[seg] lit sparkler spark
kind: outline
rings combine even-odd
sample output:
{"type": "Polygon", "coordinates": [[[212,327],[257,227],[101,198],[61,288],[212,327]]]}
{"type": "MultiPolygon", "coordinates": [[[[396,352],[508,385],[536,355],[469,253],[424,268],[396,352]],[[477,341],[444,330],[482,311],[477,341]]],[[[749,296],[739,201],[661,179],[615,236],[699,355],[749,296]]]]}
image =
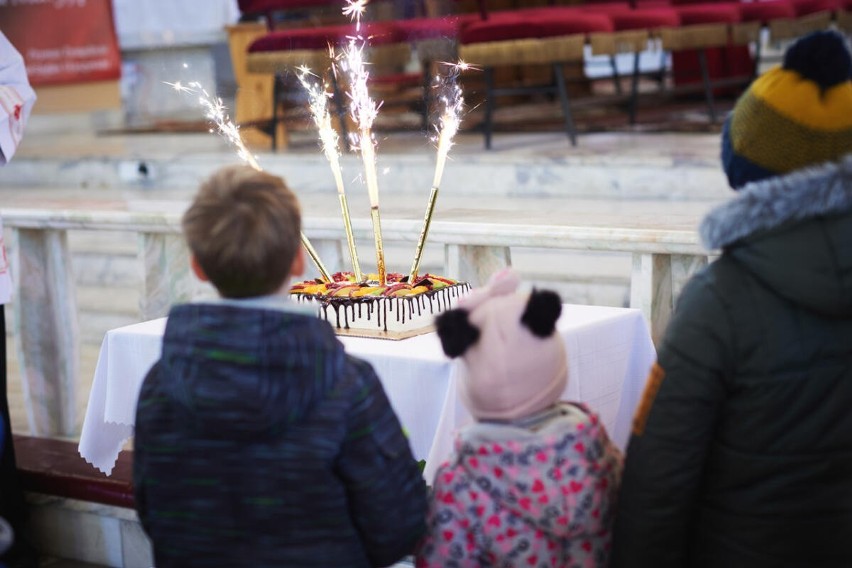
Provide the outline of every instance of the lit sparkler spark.
{"type": "Polygon", "coordinates": [[[369,74],[366,69],[363,40],[359,38],[351,38],[347,48],[344,53],[344,62],[350,77],[350,112],[358,128],[359,132],[354,141],[362,156],[365,168],[365,175],[371,207],[378,207],[379,199],[376,175],[375,139],[371,131],[373,123],[378,114],[379,105],[369,96],[368,85],[369,74]]]}
{"type": "Polygon", "coordinates": [[[356,22],[356,30],[360,30],[360,25],[361,19],[370,0],[348,0],[346,5],[342,11],[343,15],[348,16],[356,22]]]}
{"type": "Polygon", "coordinates": [[[459,128],[464,103],[461,90],[457,81],[460,71],[470,67],[462,61],[456,64],[447,64],[448,71],[445,77],[437,76],[435,82],[439,93],[438,100],[442,108],[439,121],[436,126],[437,158],[434,176],[423,225],[418,241],[413,262],[409,275],[409,282],[415,282],[418,272],[423,250],[430,226],[448,153],[453,144],[453,139],[459,128]]]}
{"type": "MultiPolygon", "coordinates": [[[[319,81],[309,81],[308,76],[316,76],[305,66],[300,66],[298,70],[298,79],[309,95],[309,103],[311,115],[318,129],[322,149],[325,156],[332,164],[336,181],[339,173],[339,154],[338,143],[339,137],[331,122],[331,115],[328,108],[328,102],[332,95],[319,81]]],[[[343,188],[342,178],[337,185],[339,191],[343,188]]]]}
{"type": "MultiPolygon", "coordinates": [[[[360,37],[352,37],[344,51],[343,63],[349,75],[350,93],[350,110],[359,132],[355,141],[361,154],[371,209],[371,214],[376,251],[379,285],[385,285],[386,275],[379,210],[379,199],[376,162],[376,143],[371,130],[380,106],[369,96],[368,85],[369,76],[364,59],[364,48],[367,41],[360,37]]],[[[349,5],[352,6],[354,2],[350,1],[349,5]]]]}
{"type": "MultiPolygon", "coordinates": [[[[347,48],[343,51],[344,66],[350,77],[350,90],[348,94],[350,99],[350,112],[361,133],[370,131],[377,115],[380,106],[370,97],[368,87],[369,74],[364,56],[364,49],[367,42],[362,38],[350,38],[347,48]]],[[[359,146],[364,143],[363,138],[358,140],[359,146]]],[[[370,141],[374,142],[370,134],[370,141]]]]}
{"type": "Polygon", "coordinates": [[[225,106],[220,98],[211,96],[199,82],[194,81],[184,85],[179,81],[172,83],[164,82],[178,92],[199,95],[199,103],[205,110],[205,116],[215,125],[216,131],[235,147],[239,158],[258,171],[262,170],[256,159],[243,142],[237,126],[230,120],[225,106]]]}
{"type": "Polygon", "coordinates": [[[433,182],[433,187],[440,187],[441,180],[447,156],[453,144],[453,140],[460,126],[464,102],[461,88],[458,84],[458,77],[461,70],[470,68],[468,64],[461,61],[456,64],[448,63],[449,71],[445,77],[435,77],[439,92],[439,103],[442,107],[439,123],[436,125],[438,154],[433,182]]]}
{"type": "Polygon", "coordinates": [[[457,61],[459,62],[446,62],[442,61],[437,63],[445,66],[449,68],[448,76],[452,76],[455,80],[461,72],[468,71],[477,71],[481,69],[462,60],[457,61]]]}
{"type": "Polygon", "coordinates": [[[361,271],[354,239],[339,159],[339,137],[332,125],[331,117],[328,107],[328,101],[332,96],[325,85],[321,85],[319,81],[312,81],[307,77],[312,76],[317,77],[305,66],[299,66],[298,71],[299,81],[308,93],[310,110],[314,122],[317,127],[322,150],[328,161],[336,184],[353,270],[356,281],[361,281],[363,277],[361,271]]]}
{"type": "Polygon", "coordinates": [[[317,77],[317,75],[312,72],[310,68],[306,65],[302,64],[296,68],[300,81],[304,85],[303,77],[304,78],[308,76],[312,76],[317,77]]]}
{"type": "Polygon", "coordinates": [[[172,83],[163,81],[165,84],[171,86],[175,91],[180,92],[192,92],[192,90],[184,85],[179,81],[172,83]]]}
{"type": "MultiPolygon", "coordinates": [[[[228,117],[226,108],[220,98],[211,96],[199,82],[193,81],[184,86],[179,80],[173,83],[163,82],[169,85],[177,92],[199,95],[199,103],[205,110],[206,117],[214,123],[219,134],[225,137],[237,150],[237,156],[258,172],[263,170],[252,153],[247,148],[242,140],[239,129],[228,117]]],[[[327,283],[333,280],[306,235],[302,232],[300,236],[302,244],[322,277],[327,283]]]]}

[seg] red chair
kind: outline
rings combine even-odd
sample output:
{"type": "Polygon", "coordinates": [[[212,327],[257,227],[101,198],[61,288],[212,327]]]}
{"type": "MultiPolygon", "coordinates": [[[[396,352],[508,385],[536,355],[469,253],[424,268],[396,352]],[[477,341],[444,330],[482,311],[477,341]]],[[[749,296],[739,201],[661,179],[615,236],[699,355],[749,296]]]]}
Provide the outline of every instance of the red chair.
{"type": "Polygon", "coordinates": [[[839,30],[843,32],[848,36],[852,36],[852,0],[844,0],[840,8],[837,13],[837,25],[839,30]]]}
{"type": "Polygon", "coordinates": [[[663,47],[672,53],[672,70],[675,86],[682,88],[700,84],[703,89],[711,123],[716,123],[714,93],[719,87],[748,83],[753,72],[753,61],[747,45],[732,45],[731,36],[731,26],[742,22],[742,18],[739,3],[682,4],[673,6],[681,20],[681,27],[673,30],[666,30],[662,35],[663,47]]]}
{"type": "Polygon", "coordinates": [[[607,16],[572,12],[549,12],[544,14],[507,12],[484,14],[487,19],[468,24],[462,28],[459,34],[459,54],[465,61],[483,67],[486,85],[485,116],[483,129],[486,149],[491,149],[493,126],[493,118],[496,97],[510,95],[536,93],[553,93],[558,95],[565,122],[565,129],[572,145],[576,145],[576,131],[572,117],[563,68],[563,64],[583,60],[584,45],[589,34],[596,32],[613,32],[612,23],[607,16]],[[550,65],[555,80],[549,85],[495,88],[494,67],[511,66],[538,65],[550,65]]]}
{"type": "Polygon", "coordinates": [[[422,125],[424,129],[428,127],[429,111],[432,102],[431,89],[432,74],[435,62],[444,61],[455,61],[458,57],[458,36],[462,27],[468,23],[479,20],[480,16],[476,14],[462,14],[437,17],[428,17],[398,20],[393,23],[404,40],[410,44],[413,48],[422,70],[421,81],[424,102],[422,117],[422,125]]]}
{"type": "MultiPolygon", "coordinates": [[[[374,64],[382,64],[394,67],[402,67],[410,58],[410,49],[393,23],[370,23],[361,25],[361,31],[357,32],[353,24],[307,28],[274,30],[254,41],[248,48],[249,53],[247,63],[249,71],[259,73],[272,73],[275,77],[273,92],[273,114],[270,127],[273,139],[273,150],[277,149],[278,128],[282,121],[279,111],[280,102],[287,88],[286,75],[301,66],[306,66],[315,72],[324,73],[331,68],[329,46],[344,46],[356,33],[369,38],[369,60],[374,64]]],[[[329,79],[335,94],[334,100],[342,136],[348,142],[347,122],[342,93],[335,73],[328,73],[329,79]]]]}
{"type": "Polygon", "coordinates": [[[795,15],[798,17],[806,16],[822,12],[835,13],[840,7],[842,3],[838,0],[792,0],[792,4],[795,11],[795,15]]]}
{"type": "Polygon", "coordinates": [[[756,78],[759,73],[762,49],[762,43],[760,35],[761,29],[769,27],[772,22],[794,19],[796,15],[792,0],[763,0],[755,2],[741,2],[739,6],[742,22],[746,24],[754,24],[753,28],[746,25],[735,26],[734,33],[734,44],[745,44],[754,43],[755,47],[753,59],[754,63],[752,74],[752,79],[756,78]]]}
{"type": "MultiPolygon", "coordinates": [[[[640,8],[627,11],[614,12],[610,15],[617,37],[619,33],[626,38],[631,38],[629,34],[643,31],[647,31],[648,37],[644,43],[648,46],[648,40],[659,38],[663,30],[675,29],[680,26],[682,20],[675,9],[664,7],[655,8],[640,8]]],[[[628,112],[630,125],[635,123],[638,103],[638,90],[640,51],[639,46],[633,45],[633,52],[634,58],[628,112]]],[[[662,63],[659,81],[662,89],[665,73],[665,63],[662,63]]],[[[593,53],[594,51],[596,38],[592,37],[593,53]]]]}
{"type": "MultiPolygon", "coordinates": [[[[661,29],[674,28],[680,26],[680,19],[676,11],[671,8],[667,0],[634,0],[629,1],[595,1],[568,7],[556,8],[545,7],[522,9],[522,13],[532,13],[544,16],[561,12],[565,15],[578,12],[602,15],[610,19],[613,32],[595,32],[589,34],[589,41],[593,55],[601,55],[608,56],[612,70],[616,95],[622,95],[620,75],[616,63],[616,55],[627,53],[633,54],[633,68],[631,80],[631,90],[627,105],[630,123],[634,124],[638,97],[639,62],[641,53],[648,49],[650,40],[658,38],[661,29]]],[[[665,62],[659,66],[665,75],[665,62]]]]}
{"type": "Polygon", "coordinates": [[[238,0],[238,4],[243,20],[252,20],[264,18],[269,29],[273,30],[280,18],[289,13],[326,7],[334,7],[339,11],[343,5],[343,0],[238,0]]]}
{"type": "Polygon", "coordinates": [[[790,0],[794,14],[785,18],[775,19],[769,22],[769,35],[773,41],[790,41],[814,31],[822,30],[829,27],[835,14],[842,6],[842,0],[790,0]]]}
{"type": "Polygon", "coordinates": [[[792,0],[763,0],[756,2],[743,2],[739,5],[742,21],[753,22],[758,22],[765,27],[772,20],[793,18],[797,15],[792,0]]]}

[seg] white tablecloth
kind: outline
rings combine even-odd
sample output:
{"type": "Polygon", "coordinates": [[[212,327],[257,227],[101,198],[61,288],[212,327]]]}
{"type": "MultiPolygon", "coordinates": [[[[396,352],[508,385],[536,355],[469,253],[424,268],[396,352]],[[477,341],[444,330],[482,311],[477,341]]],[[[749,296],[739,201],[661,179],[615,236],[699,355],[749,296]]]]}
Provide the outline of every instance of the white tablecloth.
{"type": "MultiPolygon", "coordinates": [[[[640,399],[647,375],[656,355],[644,318],[638,310],[618,308],[566,305],[557,326],[566,343],[569,365],[569,379],[564,398],[586,403],[599,414],[615,442],[623,449],[627,441],[633,413],[640,399]]],[[[471,420],[456,394],[457,365],[445,357],[436,334],[432,333],[400,341],[341,337],[347,351],[372,363],[400,420],[407,431],[415,458],[427,460],[426,479],[431,481],[436,468],[451,453],[454,432],[471,420]]],[[[80,455],[108,476],[124,444],[133,435],[137,399],[145,374],[159,357],[166,318],[119,328],[107,332],[101,348],[79,444],[80,455]]]]}

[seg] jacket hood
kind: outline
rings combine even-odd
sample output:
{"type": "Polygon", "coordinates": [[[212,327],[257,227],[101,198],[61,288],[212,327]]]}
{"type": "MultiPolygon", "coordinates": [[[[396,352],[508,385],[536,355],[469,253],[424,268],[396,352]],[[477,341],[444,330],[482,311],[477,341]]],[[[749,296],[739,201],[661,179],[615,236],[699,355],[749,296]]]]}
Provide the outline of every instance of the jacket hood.
{"type": "Polygon", "coordinates": [[[503,507],[517,514],[534,527],[561,539],[586,534],[597,534],[609,526],[613,507],[609,497],[615,489],[620,460],[617,452],[613,451],[605,432],[597,417],[569,404],[562,404],[561,415],[536,432],[500,424],[478,423],[461,432],[456,449],[458,462],[481,489],[503,507]]]}
{"type": "Polygon", "coordinates": [[[722,249],[749,272],[778,294],[811,310],[830,315],[849,315],[852,311],[852,223],[852,154],[839,161],[746,185],[735,198],[711,211],[699,226],[702,240],[708,249],[722,249]]]}
{"type": "Polygon", "coordinates": [[[160,362],[164,395],[171,398],[185,410],[185,419],[201,430],[215,432],[218,438],[257,439],[267,434],[272,435],[291,424],[299,422],[333,387],[345,363],[345,352],[328,324],[314,316],[271,309],[258,309],[216,304],[187,304],[174,307],[169,314],[160,362]]]}

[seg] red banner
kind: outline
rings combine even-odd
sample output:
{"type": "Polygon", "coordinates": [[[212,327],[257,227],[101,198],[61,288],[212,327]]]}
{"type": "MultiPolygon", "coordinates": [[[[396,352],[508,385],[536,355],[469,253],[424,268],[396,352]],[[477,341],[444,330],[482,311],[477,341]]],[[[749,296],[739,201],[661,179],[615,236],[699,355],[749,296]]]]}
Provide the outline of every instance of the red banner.
{"type": "Polygon", "coordinates": [[[111,0],[0,0],[0,29],[23,56],[31,84],[37,86],[99,81],[119,78],[121,59],[113,20],[111,0]]]}

